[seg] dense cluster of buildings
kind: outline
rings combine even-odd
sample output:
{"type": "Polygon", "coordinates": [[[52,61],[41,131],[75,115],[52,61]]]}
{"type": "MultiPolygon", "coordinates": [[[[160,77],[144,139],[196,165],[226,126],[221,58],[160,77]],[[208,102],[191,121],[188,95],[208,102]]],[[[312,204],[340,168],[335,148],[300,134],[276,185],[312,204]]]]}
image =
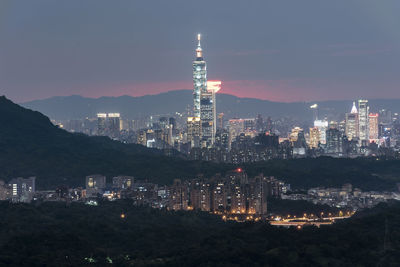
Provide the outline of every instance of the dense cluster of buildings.
{"type": "Polygon", "coordinates": [[[390,200],[400,200],[400,192],[388,192],[368,191],[364,192],[357,188],[353,188],[352,184],[345,184],[340,188],[323,188],[325,187],[312,188],[307,191],[307,194],[290,194],[282,196],[283,199],[298,200],[306,200],[314,203],[315,204],[325,204],[333,207],[350,209],[354,211],[365,208],[370,208],[382,202],[386,202],[390,200]]]}
{"type": "Polygon", "coordinates": [[[127,176],[117,176],[112,179],[112,184],[108,185],[106,182],[106,177],[101,175],[91,175],[86,177],[86,181],[85,188],[80,190],[80,199],[86,201],[90,199],[105,198],[112,200],[122,198],[126,198],[133,199],[136,205],[146,205],[156,208],[166,208],[172,210],[197,210],[228,214],[254,214],[262,216],[267,214],[267,201],[268,197],[280,197],[281,193],[286,191],[288,186],[273,177],[264,177],[262,174],[250,179],[242,169],[239,168],[226,174],[225,176],[217,175],[211,178],[205,178],[201,177],[194,179],[183,181],[176,179],[171,186],[160,186],[156,184],[139,181],[135,181],[133,177],[127,176]]]}
{"type": "Polygon", "coordinates": [[[102,175],[90,175],[85,178],[85,188],[69,188],[62,185],[55,190],[41,191],[35,191],[35,177],[13,179],[8,183],[0,182],[0,200],[8,200],[14,202],[49,201],[82,201],[88,203],[92,203],[100,198],[109,200],[122,199],[132,199],[135,205],[144,205],[156,208],[166,208],[172,210],[198,210],[226,214],[251,214],[262,216],[267,215],[267,198],[272,197],[279,197],[288,190],[289,186],[273,177],[266,177],[261,174],[250,179],[241,168],[229,172],[224,176],[219,175],[209,178],[200,177],[183,181],[176,179],[171,186],[163,186],[142,181],[137,181],[131,176],[114,176],[111,183],[107,183],[106,177],[102,175]]]}
{"type": "Polygon", "coordinates": [[[5,181],[0,180],[0,200],[9,200],[15,203],[19,202],[23,202],[28,203],[32,201],[34,197],[35,193],[35,185],[36,177],[32,177],[26,178],[27,179],[20,177],[12,179],[7,183],[3,182],[5,181]]]}
{"type": "Polygon", "coordinates": [[[290,186],[274,177],[267,177],[261,174],[250,178],[243,169],[239,168],[227,173],[223,177],[219,174],[209,178],[202,177],[186,180],[175,179],[172,185],[160,185],[143,181],[137,181],[133,176],[114,176],[110,184],[104,175],[90,175],[85,178],[85,187],[69,188],[65,186],[60,186],[54,190],[40,191],[35,190],[35,177],[13,179],[6,183],[0,180],[0,200],[10,201],[14,203],[29,203],[33,201],[50,201],[83,202],[89,204],[96,204],[99,199],[104,199],[112,201],[118,199],[131,199],[136,206],[148,206],[159,209],[180,210],[196,210],[215,213],[230,216],[243,216],[252,215],[261,218],[268,216],[268,199],[275,198],[294,200],[305,200],[317,204],[326,204],[333,207],[355,211],[366,208],[371,208],[379,203],[391,200],[400,200],[400,192],[384,192],[372,191],[364,192],[348,183],[339,188],[327,188],[321,187],[308,189],[307,193],[298,193],[291,191],[290,186]]]}
{"type": "Polygon", "coordinates": [[[353,103],[349,113],[343,112],[339,115],[325,114],[319,117],[319,108],[316,103],[310,107],[314,118],[306,123],[280,118],[273,120],[269,117],[265,119],[260,115],[254,118],[228,118],[222,113],[217,114],[216,99],[216,94],[221,88],[221,81],[207,81],[207,65],[203,55],[203,51],[200,42],[202,36],[198,35],[198,42],[192,67],[194,89],[193,94],[193,102],[186,111],[173,114],[159,115],[136,119],[122,119],[120,113],[98,113],[96,118],[63,122],[60,126],[74,132],[82,132],[92,135],[108,136],[113,139],[129,143],[137,143],[148,147],[162,149],[168,154],[173,154],[178,151],[195,160],[202,160],[219,162],[240,163],[263,161],[275,158],[315,157],[325,155],[336,157],[384,156],[399,157],[400,143],[400,115],[385,109],[371,111],[368,100],[361,99],[353,103]]]}

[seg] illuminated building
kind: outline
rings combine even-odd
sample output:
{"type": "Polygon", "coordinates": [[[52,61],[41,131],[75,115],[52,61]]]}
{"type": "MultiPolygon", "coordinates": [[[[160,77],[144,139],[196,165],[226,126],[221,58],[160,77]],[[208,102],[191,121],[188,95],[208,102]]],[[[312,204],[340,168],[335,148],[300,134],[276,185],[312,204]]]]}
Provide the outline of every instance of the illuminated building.
{"type": "Polygon", "coordinates": [[[220,182],[217,182],[214,188],[212,195],[213,211],[217,211],[224,212],[227,206],[227,189],[225,183],[222,181],[218,181],[220,182]]]}
{"type": "Polygon", "coordinates": [[[120,132],[120,114],[118,113],[108,113],[107,116],[108,126],[109,136],[114,139],[117,138],[119,138],[120,132]]]}
{"type": "Polygon", "coordinates": [[[269,189],[269,184],[268,186],[267,178],[262,175],[256,177],[250,181],[250,189],[248,193],[249,195],[248,200],[249,198],[249,204],[248,213],[252,214],[265,215],[267,214],[267,201],[269,189]]]}
{"type": "Polygon", "coordinates": [[[377,142],[378,136],[379,135],[378,122],[379,114],[377,113],[370,113],[369,116],[369,139],[372,141],[377,142]]]}
{"type": "Polygon", "coordinates": [[[193,63],[193,76],[194,90],[193,94],[194,100],[194,117],[200,118],[201,122],[201,134],[200,138],[202,147],[212,147],[215,139],[216,127],[216,107],[215,94],[220,89],[221,83],[220,81],[209,81],[210,88],[208,88],[206,62],[203,57],[203,52],[201,46],[201,36],[199,33],[197,37],[198,43],[196,50],[196,57],[193,63]]]}
{"type": "Polygon", "coordinates": [[[194,98],[194,117],[201,117],[201,95],[203,92],[207,93],[207,76],[206,63],[204,59],[203,58],[202,50],[200,42],[201,38],[201,34],[198,34],[198,45],[196,51],[196,58],[193,62],[193,74],[194,90],[193,94],[194,98]]]}
{"type": "Polygon", "coordinates": [[[299,127],[294,127],[291,132],[289,136],[290,143],[291,142],[293,143],[297,141],[298,139],[299,132],[303,132],[303,129],[299,127]]]}
{"type": "Polygon", "coordinates": [[[318,148],[319,144],[320,134],[319,129],[317,127],[313,127],[311,128],[310,129],[310,133],[309,131],[310,136],[310,140],[309,145],[310,148],[318,148]]]}
{"type": "Polygon", "coordinates": [[[313,110],[313,121],[319,120],[318,119],[318,104],[314,104],[310,106],[311,107],[309,108],[313,110]]]}
{"type": "Polygon", "coordinates": [[[350,113],[346,113],[345,129],[345,133],[349,141],[357,138],[359,137],[359,127],[358,112],[354,101],[353,104],[353,105],[350,113]]]}
{"type": "Polygon", "coordinates": [[[120,135],[120,114],[118,113],[98,113],[97,116],[97,134],[100,136],[109,136],[109,137],[114,139],[118,139],[120,135]]]}
{"type": "Polygon", "coordinates": [[[137,139],[137,143],[142,145],[145,146],[147,145],[147,134],[146,130],[142,130],[138,132],[137,139]]]}
{"type": "Polygon", "coordinates": [[[35,192],[35,183],[36,177],[30,177],[26,179],[19,177],[20,178],[15,178],[11,180],[8,184],[11,189],[11,198],[13,202],[25,202],[29,203],[32,199],[35,192]]]}
{"type": "Polygon", "coordinates": [[[213,120],[212,125],[212,136],[211,145],[214,144],[217,125],[216,106],[216,94],[221,88],[222,81],[208,81],[207,84],[207,91],[212,93],[212,104],[213,102],[212,111],[213,120]]]}
{"type": "Polygon", "coordinates": [[[190,187],[190,201],[191,205],[195,210],[210,211],[211,209],[211,191],[212,189],[210,184],[208,183],[203,182],[199,180],[193,180],[190,187]]]}
{"type": "Polygon", "coordinates": [[[369,138],[369,117],[368,119],[369,111],[368,100],[358,100],[358,106],[359,132],[359,136],[360,144],[365,146],[368,142],[369,138]]]}
{"type": "Polygon", "coordinates": [[[106,113],[98,113],[97,116],[97,134],[100,136],[105,136],[106,134],[107,125],[106,127],[107,114],[106,113]]]}
{"type": "Polygon", "coordinates": [[[328,121],[324,120],[315,120],[314,123],[314,127],[317,127],[319,131],[320,135],[320,136],[319,140],[321,144],[326,144],[326,131],[328,127],[328,121]]]}
{"type": "Polygon", "coordinates": [[[193,147],[198,147],[200,146],[201,128],[201,121],[199,117],[188,117],[187,120],[187,141],[190,142],[192,148],[193,147]]]}
{"type": "Polygon", "coordinates": [[[326,131],[326,150],[325,152],[329,154],[339,154],[339,155],[343,152],[343,148],[342,135],[340,131],[338,129],[334,128],[331,128],[326,131]]]}
{"type": "Polygon", "coordinates": [[[90,196],[94,196],[98,194],[98,193],[102,193],[103,190],[106,186],[106,177],[102,175],[88,175],[90,176],[86,176],[86,181],[85,185],[86,189],[86,195],[90,197],[90,196]]]}
{"type": "Polygon", "coordinates": [[[186,184],[183,184],[180,179],[175,179],[169,193],[169,207],[173,210],[188,210],[188,206],[189,198],[188,200],[189,195],[188,190],[186,184]]]}
{"type": "Polygon", "coordinates": [[[229,144],[231,144],[235,139],[238,136],[242,133],[244,133],[244,120],[242,119],[232,119],[228,121],[229,139],[229,144]]]}
{"type": "Polygon", "coordinates": [[[113,188],[120,189],[127,189],[131,188],[133,183],[134,183],[134,177],[130,176],[115,176],[117,177],[113,177],[112,182],[113,180],[113,188]]]}

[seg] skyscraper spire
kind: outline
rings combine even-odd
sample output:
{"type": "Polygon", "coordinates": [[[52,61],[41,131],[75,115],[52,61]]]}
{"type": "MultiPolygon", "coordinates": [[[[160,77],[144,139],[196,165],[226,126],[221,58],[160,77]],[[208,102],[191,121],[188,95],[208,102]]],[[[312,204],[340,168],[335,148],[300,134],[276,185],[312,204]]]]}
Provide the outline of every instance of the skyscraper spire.
{"type": "Polygon", "coordinates": [[[201,59],[202,57],[201,39],[201,34],[198,34],[197,37],[198,43],[196,51],[196,58],[201,59]]]}
{"type": "Polygon", "coordinates": [[[358,113],[355,102],[354,100],[353,105],[351,111],[351,113],[355,114],[353,113],[358,113]]]}

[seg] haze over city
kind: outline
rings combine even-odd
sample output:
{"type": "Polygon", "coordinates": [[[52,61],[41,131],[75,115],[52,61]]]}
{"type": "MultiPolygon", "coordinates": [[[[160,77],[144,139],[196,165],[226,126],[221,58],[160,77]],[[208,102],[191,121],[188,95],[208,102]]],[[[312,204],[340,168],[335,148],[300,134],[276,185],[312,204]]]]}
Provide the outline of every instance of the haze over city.
{"type": "Polygon", "coordinates": [[[400,3],[394,0],[381,2],[367,0],[359,1],[249,1],[187,1],[56,1],[15,1],[3,0],[0,5],[0,93],[15,101],[20,102],[57,96],[77,94],[90,97],[130,95],[138,96],[182,89],[192,90],[193,85],[191,67],[196,34],[201,31],[203,38],[204,56],[208,64],[209,79],[223,80],[222,93],[285,102],[369,98],[400,98],[399,55],[400,37],[398,31],[400,19],[397,13],[400,3]]]}

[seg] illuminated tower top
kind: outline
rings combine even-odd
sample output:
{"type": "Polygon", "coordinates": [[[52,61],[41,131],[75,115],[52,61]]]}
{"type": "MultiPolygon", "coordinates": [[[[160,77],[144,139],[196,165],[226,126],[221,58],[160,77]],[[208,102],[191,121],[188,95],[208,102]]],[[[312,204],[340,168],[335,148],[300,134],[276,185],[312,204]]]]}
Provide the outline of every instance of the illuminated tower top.
{"type": "Polygon", "coordinates": [[[196,60],[203,60],[202,51],[201,44],[200,40],[201,42],[201,34],[198,34],[197,37],[198,43],[196,51],[196,60]]]}
{"type": "Polygon", "coordinates": [[[355,102],[353,102],[353,107],[352,105],[351,113],[354,113],[352,114],[357,113],[358,113],[355,102]]]}

